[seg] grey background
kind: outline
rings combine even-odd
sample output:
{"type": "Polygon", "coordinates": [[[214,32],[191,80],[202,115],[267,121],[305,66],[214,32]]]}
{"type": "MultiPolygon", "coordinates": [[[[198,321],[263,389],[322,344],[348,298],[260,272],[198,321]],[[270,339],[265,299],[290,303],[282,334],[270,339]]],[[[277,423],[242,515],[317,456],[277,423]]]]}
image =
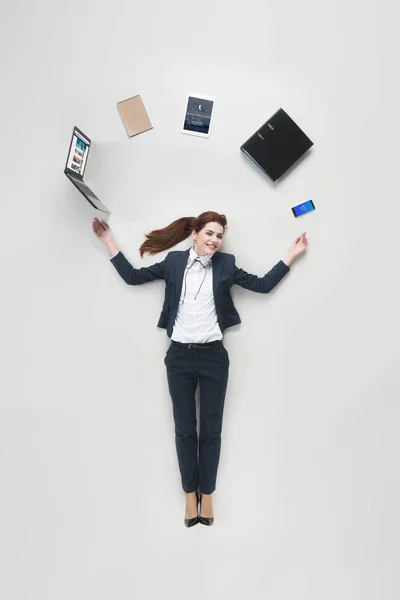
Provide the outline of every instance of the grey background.
{"type": "Polygon", "coordinates": [[[267,597],[276,600],[395,600],[400,591],[396,568],[399,558],[398,396],[399,392],[398,176],[398,10],[393,2],[226,2],[203,1],[199,20],[191,21],[186,2],[41,2],[9,4],[2,9],[1,31],[2,299],[1,321],[2,359],[0,435],[1,508],[0,513],[0,595],[7,600],[201,598],[267,597]],[[147,231],[208,209],[226,213],[229,223],[224,249],[235,254],[238,265],[261,276],[284,255],[295,236],[307,229],[310,248],[272,295],[262,297],[236,287],[232,295],[244,323],[225,334],[231,364],[213,528],[183,528],[184,501],[175,454],[172,414],[163,361],[168,342],[165,332],[156,328],[164,293],[162,281],[135,289],[126,286],[109,263],[107,251],[91,232],[92,208],[62,174],[74,124],[93,138],[87,173],[96,193],[112,209],[111,225],[118,243],[136,266],[152,264],[153,258],[140,259],[137,250],[147,231]],[[281,105],[316,144],[306,158],[275,186],[239,152],[240,145],[281,105]],[[180,134],[188,91],[216,95],[213,128],[209,140],[180,134]],[[155,129],[128,139],[115,104],[137,93],[141,94],[155,129]],[[296,221],[289,209],[311,197],[318,210],[296,221]]]}

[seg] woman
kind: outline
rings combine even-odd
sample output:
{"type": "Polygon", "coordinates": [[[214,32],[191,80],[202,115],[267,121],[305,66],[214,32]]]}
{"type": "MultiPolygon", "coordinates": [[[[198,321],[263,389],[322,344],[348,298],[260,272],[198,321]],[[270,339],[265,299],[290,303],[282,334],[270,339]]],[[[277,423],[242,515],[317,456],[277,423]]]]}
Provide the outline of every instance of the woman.
{"type": "Polygon", "coordinates": [[[185,525],[191,527],[199,522],[205,525],[212,525],[214,521],[212,501],[212,494],[215,489],[220,452],[222,421],[229,366],[228,354],[222,342],[223,333],[226,328],[240,323],[240,317],[233,304],[229,291],[234,283],[256,292],[269,293],[288,272],[294,259],[306,250],[308,243],[305,232],[298,236],[291,246],[285,259],[280,261],[263,277],[249,274],[236,266],[234,255],[219,252],[227,226],[226,216],[209,210],[196,217],[185,217],[175,221],[163,229],[151,231],[139,250],[141,257],[146,252],[153,255],[171,248],[191,235],[193,245],[189,250],[169,252],[164,260],[149,267],[135,269],[127,260],[114,242],[109,226],[95,218],[93,222],[93,232],[108,248],[112,256],[111,261],[122,279],[129,285],[137,285],[163,278],[166,284],[165,298],[158,326],[166,329],[171,342],[165,358],[169,391],[172,399],[176,446],[183,490],[186,494],[185,525]],[[196,427],[195,390],[200,384],[200,430],[198,439],[196,427]]]}

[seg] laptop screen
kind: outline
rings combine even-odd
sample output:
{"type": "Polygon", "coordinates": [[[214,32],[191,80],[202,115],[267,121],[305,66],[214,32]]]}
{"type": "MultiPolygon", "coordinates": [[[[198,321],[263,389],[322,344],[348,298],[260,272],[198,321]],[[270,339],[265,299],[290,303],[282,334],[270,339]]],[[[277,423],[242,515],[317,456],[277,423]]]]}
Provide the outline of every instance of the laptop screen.
{"type": "Polygon", "coordinates": [[[86,162],[90,146],[90,141],[87,139],[79,132],[75,128],[73,135],[69,153],[67,161],[67,168],[73,171],[78,175],[83,176],[85,170],[86,162]]]}

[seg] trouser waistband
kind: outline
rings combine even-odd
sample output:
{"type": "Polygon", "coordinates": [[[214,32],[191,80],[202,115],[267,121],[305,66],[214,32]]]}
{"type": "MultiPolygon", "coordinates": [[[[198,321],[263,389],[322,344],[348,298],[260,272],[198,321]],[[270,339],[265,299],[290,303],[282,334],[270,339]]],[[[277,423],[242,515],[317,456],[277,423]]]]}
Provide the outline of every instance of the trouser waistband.
{"type": "Polygon", "coordinates": [[[171,339],[171,344],[175,345],[177,347],[185,347],[189,349],[204,349],[209,348],[218,347],[222,345],[222,340],[216,340],[211,342],[205,343],[183,343],[172,340],[171,339]]]}

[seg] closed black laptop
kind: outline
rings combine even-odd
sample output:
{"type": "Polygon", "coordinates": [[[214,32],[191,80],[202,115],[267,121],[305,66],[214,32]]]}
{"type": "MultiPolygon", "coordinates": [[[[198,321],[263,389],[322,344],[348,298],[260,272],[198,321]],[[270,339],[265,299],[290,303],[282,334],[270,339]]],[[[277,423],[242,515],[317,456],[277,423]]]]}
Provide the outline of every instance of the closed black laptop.
{"type": "Polygon", "coordinates": [[[284,110],[280,108],[263,126],[242,145],[240,149],[270,178],[275,181],[283,175],[313,144],[313,143],[284,110]]]}

